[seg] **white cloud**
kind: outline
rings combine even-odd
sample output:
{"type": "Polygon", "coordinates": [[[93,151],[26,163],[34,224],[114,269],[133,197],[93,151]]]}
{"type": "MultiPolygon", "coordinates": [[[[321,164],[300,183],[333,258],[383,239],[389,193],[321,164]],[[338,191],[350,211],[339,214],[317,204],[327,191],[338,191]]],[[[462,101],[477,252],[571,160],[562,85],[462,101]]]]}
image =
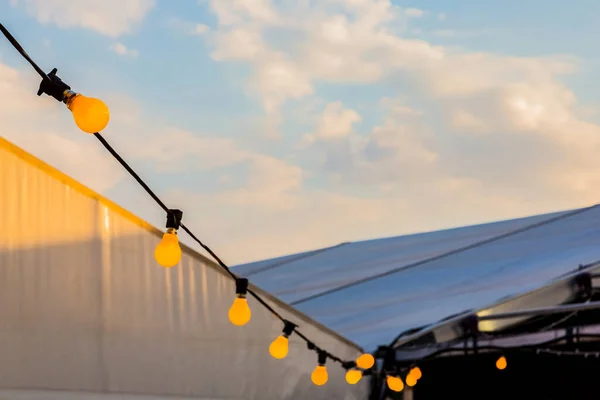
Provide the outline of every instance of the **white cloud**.
{"type": "Polygon", "coordinates": [[[118,42],[113,44],[112,44],[109,49],[115,53],[122,56],[133,57],[137,57],[139,54],[138,50],[130,49],[123,44],[123,43],[118,42]]]}
{"type": "Polygon", "coordinates": [[[424,89],[438,95],[448,92],[472,93],[494,86],[499,82],[510,82],[514,80],[552,78],[555,74],[565,72],[572,67],[570,60],[528,59],[471,53],[435,46],[422,40],[408,39],[402,37],[403,15],[420,15],[422,10],[406,9],[403,14],[389,0],[366,1],[352,0],[335,0],[309,5],[302,3],[291,9],[265,1],[258,2],[262,11],[250,11],[239,2],[233,1],[214,0],[211,4],[221,24],[209,39],[214,48],[213,57],[220,62],[233,61],[249,63],[255,71],[249,86],[262,97],[265,110],[274,115],[287,99],[300,99],[314,94],[315,83],[321,81],[338,84],[372,84],[384,81],[387,77],[403,74],[420,79],[424,89]],[[326,6],[332,3],[340,7],[342,12],[332,13],[326,6]],[[276,47],[268,38],[274,35],[282,39],[276,47]]]}
{"type": "Polygon", "coordinates": [[[209,27],[207,25],[201,24],[196,24],[194,28],[194,33],[198,35],[201,35],[206,33],[209,31],[209,27]]]}
{"type": "Polygon", "coordinates": [[[192,170],[205,171],[240,163],[251,158],[254,154],[237,148],[233,140],[225,138],[195,135],[190,132],[178,129],[161,127],[159,133],[152,133],[144,138],[144,146],[137,145],[139,138],[134,136],[130,141],[126,137],[121,140],[123,144],[128,150],[129,157],[144,160],[151,160],[156,171],[173,173],[192,170]]]}
{"type": "Polygon", "coordinates": [[[251,20],[263,24],[275,24],[279,22],[281,17],[277,13],[270,0],[213,0],[210,5],[219,18],[219,23],[223,25],[236,25],[246,20],[251,20]]]}
{"type": "MultiPolygon", "coordinates": [[[[452,86],[431,93],[447,113],[444,125],[436,129],[431,120],[416,117],[404,103],[382,98],[383,105],[402,105],[402,112],[394,112],[394,107],[389,108],[388,120],[365,135],[351,132],[345,141],[325,143],[314,141],[308,149],[308,154],[322,154],[315,164],[321,173],[329,173],[334,182],[344,188],[368,187],[382,200],[400,195],[414,196],[412,206],[418,214],[421,206],[417,197],[428,198],[434,193],[448,191],[459,200],[461,190],[465,196],[489,197],[489,219],[501,218],[497,215],[509,209],[515,215],[571,208],[595,203],[600,195],[600,160],[596,155],[600,149],[600,127],[579,117],[576,99],[573,93],[547,75],[540,82],[499,79],[495,83],[482,80],[466,87],[452,86]],[[508,208],[500,212],[494,204],[498,204],[508,208]]],[[[439,221],[449,221],[450,216],[444,216],[439,221]]],[[[423,221],[429,221],[429,217],[423,213],[423,221]]],[[[534,74],[539,66],[534,64],[534,74]]]]}
{"type": "Polygon", "coordinates": [[[447,15],[444,13],[440,13],[437,15],[438,21],[445,21],[447,19],[447,15]]]}
{"type": "Polygon", "coordinates": [[[220,30],[211,38],[215,49],[211,56],[217,61],[228,60],[232,60],[236,61],[241,60],[247,61],[252,60],[266,54],[265,49],[265,45],[262,39],[260,32],[250,27],[241,27],[225,30],[220,30]]]}
{"type": "Polygon", "coordinates": [[[554,83],[557,75],[572,73],[576,70],[576,64],[573,60],[566,58],[523,58],[502,56],[486,53],[447,52],[443,58],[425,65],[411,71],[411,75],[420,80],[424,90],[437,97],[472,96],[510,84],[525,82],[533,83],[540,82],[554,83]]]}
{"type": "Polygon", "coordinates": [[[421,17],[425,15],[425,11],[415,8],[408,8],[404,10],[405,15],[406,15],[409,17],[421,17]]]}
{"type": "Polygon", "coordinates": [[[423,115],[423,112],[404,105],[405,102],[402,102],[396,99],[385,97],[380,100],[380,105],[390,111],[393,115],[397,116],[414,117],[419,117],[423,115]]]}
{"type": "Polygon", "coordinates": [[[438,29],[440,30],[436,30],[432,33],[436,36],[441,37],[446,37],[446,38],[450,37],[454,37],[458,36],[458,32],[456,30],[448,29],[438,29]]]}
{"type": "Polygon", "coordinates": [[[274,56],[269,59],[264,59],[262,67],[255,76],[253,86],[257,88],[263,95],[263,101],[265,110],[269,113],[276,113],[283,102],[288,99],[292,98],[300,98],[313,93],[314,90],[310,81],[310,78],[302,68],[282,57],[274,56]]]}
{"type": "Polygon", "coordinates": [[[144,18],[155,5],[155,0],[74,0],[10,0],[11,5],[25,7],[28,13],[36,17],[40,23],[52,23],[62,28],[82,28],[89,29],[110,37],[117,37],[123,34],[131,32],[144,18]]]}
{"type": "Polygon", "coordinates": [[[170,17],[165,21],[165,25],[173,31],[181,34],[186,35],[198,36],[203,35],[210,31],[210,27],[204,24],[191,22],[178,17],[170,17]]]}
{"type": "Polygon", "coordinates": [[[344,108],[343,104],[339,100],[338,102],[328,103],[323,113],[319,118],[315,133],[308,136],[305,140],[312,143],[315,140],[334,140],[346,137],[352,132],[353,126],[356,123],[361,121],[361,116],[354,110],[344,108]]]}
{"type": "MultiPolygon", "coordinates": [[[[261,2],[262,11],[257,18],[234,2],[213,1],[213,8],[222,23],[212,38],[215,60],[246,62],[254,67],[253,88],[262,96],[267,111],[274,112],[288,99],[300,99],[314,94],[316,81],[340,84],[383,83],[388,76],[404,76],[416,84],[421,96],[439,108],[445,126],[434,126],[431,121],[416,117],[423,113],[407,103],[388,99],[381,102],[389,114],[388,121],[365,136],[350,133],[352,124],[334,124],[333,135],[343,140],[318,144],[315,139],[328,136],[318,131],[304,140],[313,144],[311,151],[321,150],[323,157],[322,167],[333,174],[337,182],[371,184],[377,182],[390,193],[390,188],[427,181],[434,186],[452,182],[493,192],[495,186],[505,191],[506,201],[534,197],[542,204],[551,192],[557,204],[581,204],[584,186],[592,199],[597,194],[594,185],[598,168],[590,154],[597,150],[596,127],[579,118],[575,97],[558,79],[559,75],[573,73],[578,63],[569,57],[526,58],[471,52],[433,45],[425,41],[404,38],[406,10],[402,12],[389,1],[332,0],[309,5],[303,2],[291,10],[273,3],[261,2]],[[267,30],[281,39],[276,46],[268,40],[267,30]],[[577,195],[559,193],[564,184],[576,191],[577,195]],[[338,7],[335,13],[327,7],[332,4],[338,7]],[[270,71],[278,71],[273,80],[270,71]]],[[[439,13],[438,20],[444,20],[446,16],[439,13]]]]}
{"type": "Polygon", "coordinates": [[[330,173],[337,182],[345,186],[359,186],[374,188],[384,188],[388,191],[394,185],[407,186],[405,185],[419,186],[425,183],[435,182],[441,178],[438,161],[439,157],[435,150],[434,137],[417,123],[404,121],[402,116],[390,117],[383,124],[376,126],[366,135],[351,133],[341,142],[314,142],[313,146],[308,149],[311,153],[321,152],[321,168],[323,172],[330,173]]]}
{"type": "MultiPolygon", "coordinates": [[[[268,1],[259,1],[256,9],[239,1],[212,0],[211,6],[219,19],[220,26],[208,38],[214,49],[212,56],[219,61],[242,61],[252,65],[255,72],[251,80],[251,87],[260,94],[267,112],[276,114],[282,103],[289,99],[297,99],[314,94],[314,81],[324,81],[338,83],[375,83],[394,70],[439,59],[444,56],[441,50],[422,41],[405,39],[393,34],[388,25],[397,24],[398,9],[386,0],[368,2],[360,0],[332,0],[328,2],[342,7],[344,13],[328,14],[326,3],[309,6],[304,3],[296,3],[288,8],[279,8],[268,1]],[[292,38],[293,42],[275,48],[265,37],[266,29],[283,38],[292,38]]],[[[417,14],[416,9],[408,14],[417,14]]]]}
{"type": "Polygon", "coordinates": [[[447,38],[445,39],[454,38],[452,39],[464,38],[479,37],[492,34],[494,30],[486,29],[467,30],[449,29],[437,29],[432,32],[434,36],[441,38],[447,38]]]}

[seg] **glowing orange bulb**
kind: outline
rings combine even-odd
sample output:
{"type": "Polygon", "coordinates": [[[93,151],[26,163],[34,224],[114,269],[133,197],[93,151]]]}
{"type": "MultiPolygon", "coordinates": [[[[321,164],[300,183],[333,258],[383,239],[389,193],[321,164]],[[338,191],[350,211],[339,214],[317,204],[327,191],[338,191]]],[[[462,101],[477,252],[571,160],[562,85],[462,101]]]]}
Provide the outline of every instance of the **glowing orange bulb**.
{"type": "Polygon", "coordinates": [[[417,381],[417,379],[415,375],[411,373],[409,373],[405,379],[407,386],[412,387],[416,385],[417,381]]]}
{"type": "Polygon", "coordinates": [[[387,376],[386,380],[388,388],[391,390],[395,392],[400,392],[404,389],[404,385],[402,381],[399,377],[390,376],[387,376]]]}
{"type": "Polygon", "coordinates": [[[415,367],[410,370],[410,374],[412,374],[418,381],[422,376],[422,372],[418,366],[416,367],[415,367]]]}
{"type": "Polygon", "coordinates": [[[364,369],[370,369],[375,364],[375,360],[373,356],[370,354],[366,353],[359,356],[356,360],[356,364],[359,368],[364,369]]]}
{"type": "Polygon", "coordinates": [[[175,230],[169,228],[155,249],[154,256],[158,264],[166,268],[172,267],[176,265],[180,262],[182,256],[182,252],[179,244],[177,235],[175,230]]]}
{"type": "Polygon", "coordinates": [[[109,109],[105,103],[98,99],[94,98],[86,97],[80,94],[77,94],[67,101],[67,106],[72,113],[76,124],[81,130],[87,133],[94,133],[102,131],[108,124],[110,117],[109,109]]]}
{"type": "Polygon", "coordinates": [[[496,365],[497,369],[502,370],[504,370],[507,366],[507,361],[505,357],[503,356],[502,356],[496,361],[496,365]]]}
{"type": "Polygon", "coordinates": [[[251,311],[247,302],[246,298],[238,295],[229,310],[228,315],[229,319],[233,324],[238,326],[242,326],[246,324],[250,321],[251,317],[251,311]]]}
{"type": "Polygon", "coordinates": [[[356,384],[361,380],[362,376],[362,372],[356,369],[352,369],[348,370],[345,377],[347,383],[352,385],[356,384]]]}
{"type": "Polygon", "coordinates": [[[282,359],[286,357],[288,353],[289,349],[289,339],[284,335],[280,335],[270,344],[269,351],[271,356],[276,359],[282,359]]]}
{"type": "Polygon", "coordinates": [[[311,375],[311,379],[314,384],[318,386],[321,386],[328,382],[328,373],[326,367],[323,365],[318,365],[313,371],[311,375]]]}

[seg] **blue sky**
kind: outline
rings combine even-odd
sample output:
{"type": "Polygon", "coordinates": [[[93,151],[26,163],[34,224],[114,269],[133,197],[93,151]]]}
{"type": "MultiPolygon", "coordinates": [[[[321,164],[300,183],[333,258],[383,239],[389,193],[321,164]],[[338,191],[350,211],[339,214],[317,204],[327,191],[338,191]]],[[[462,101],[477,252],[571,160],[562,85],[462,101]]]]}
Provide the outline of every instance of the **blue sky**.
{"type": "MultiPolygon", "coordinates": [[[[1,19],[45,70],[57,67],[62,78],[84,94],[105,99],[112,111],[112,121],[104,134],[171,204],[184,209],[186,219],[233,264],[350,241],[449,227],[587,205],[599,199],[598,114],[599,91],[594,87],[598,58],[592,45],[600,30],[593,17],[600,12],[600,3],[582,0],[576,9],[565,2],[511,1],[496,3],[461,0],[446,2],[427,0],[415,3],[380,0],[325,0],[319,1],[217,0],[195,1],[138,0],[72,1],[58,0],[12,0],[0,4],[1,19]]],[[[0,65],[6,72],[0,82],[9,92],[13,103],[0,108],[0,134],[155,224],[162,225],[164,217],[91,138],[77,131],[67,111],[47,99],[34,96],[39,81],[6,42],[0,49],[0,65]]]]}

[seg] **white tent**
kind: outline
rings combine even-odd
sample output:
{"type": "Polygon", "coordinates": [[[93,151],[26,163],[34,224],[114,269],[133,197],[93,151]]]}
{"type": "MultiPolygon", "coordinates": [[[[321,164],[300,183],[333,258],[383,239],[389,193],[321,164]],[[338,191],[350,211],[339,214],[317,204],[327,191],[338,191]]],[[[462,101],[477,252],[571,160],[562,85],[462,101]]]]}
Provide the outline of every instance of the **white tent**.
{"type": "MultiPolygon", "coordinates": [[[[367,379],[355,386],[346,385],[343,368],[329,363],[329,382],[323,387],[314,386],[309,377],[317,362],[316,353],[307,350],[304,342],[291,336],[289,356],[283,360],[273,360],[268,353],[269,343],[281,333],[282,324],[257,303],[248,299],[254,315],[246,327],[235,327],[227,320],[227,311],[234,297],[234,282],[213,263],[186,247],[180,265],[170,269],[160,268],[153,259],[153,250],[159,240],[161,232],[123,209],[0,138],[0,324],[0,398],[9,400],[70,399],[249,399],[265,400],[296,399],[364,399],[368,390],[367,379]]],[[[353,359],[361,352],[357,346],[264,292],[257,290],[285,317],[299,324],[303,333],[321,347],[343,359],[353,359]]]]}

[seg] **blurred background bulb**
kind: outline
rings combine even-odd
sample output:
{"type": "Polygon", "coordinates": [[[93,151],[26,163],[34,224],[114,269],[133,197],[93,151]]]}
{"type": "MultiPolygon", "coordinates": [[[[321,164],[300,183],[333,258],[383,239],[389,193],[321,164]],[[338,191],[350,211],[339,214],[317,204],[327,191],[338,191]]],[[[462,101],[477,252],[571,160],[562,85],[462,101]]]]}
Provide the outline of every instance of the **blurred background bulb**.
{"type": "Polygon", "coordinates": [[[418,381],[422,376],[422,372],[418,366],[416,366],[410,370],[410,372],[418,381]]]}
{"type": "Polygon", "coordinates": [[[406,377],[405,381],[407,386],[412,387],[416,385],[417,381],[417,379],[413,373],[409,373],[406,377]]]}
{"type": "Polygon", "coordinates": [[[313,371],[311,375],[311,379],[314,384],[318,386],[321,386],[325,384],[328,380],[328,373],[326,367],[323,365],[318,365],[313,371]]]}
{"type": "Polygon", "coordinates": [[[356,359],[356,363],[359,368],[364,369],[370,369],[375,364],[375,360],[373,356],[369,353],[365,353],[360,356],[356,359]]]}
{"type": "Polygon", "coordinates": [[[84,96],[80,94],[77,94],[67,102],[67,106],[72,113],[76,124],[81,130],[87,133],[95,133],[104,130],[108,124],[110,117],[109,109],[105,103],[98,99],[84,96]]]}
{"type": "Polygon", "coordinates": [[[280,335],[272,342],[269,348],[270,355],[276,359],[282,359],[286,357],[288,353],[289,349],[289,338],[284,335],[280,335]]]}
{"type": "Polygon", "coordinates": [[[387,376],[386,380],[388,388],[391,390],[395,392],[400,392],[404,389],[404,385],[402,381],[399,377],[391,376],[387,376]]]}
{"type": "Polygon", "coordinates": [[[505,357],[503,356],[502,356],[496,361],[496,365],[497,369],[502,370],[504,370],[507,366],[507,361],[505,357]]]}
{"type": "Polygon", "coordinates": [[[228,317],[231,323],[237,326],[242,326],[246,324],[250,321],[251,317],[251,311],[245,297],[238,295],[230,308],[228,313],[228,317]]]}
{"type": "Polygon", "coordinates": [[[158,264],[166,268],[172,267],[176,265],[181,261],[182,253],[179,243],[176,231],[171,228],[166,231],[161,240],[155,249],[154,256],[158,264]]]}
{"type": "Polygon", "coordinates": [[[352,369],[348,370],[345,377],[347,383],[352,385],[356,384],[361,380],[362,376],[362,372],[356,369],[352,369]]]}

